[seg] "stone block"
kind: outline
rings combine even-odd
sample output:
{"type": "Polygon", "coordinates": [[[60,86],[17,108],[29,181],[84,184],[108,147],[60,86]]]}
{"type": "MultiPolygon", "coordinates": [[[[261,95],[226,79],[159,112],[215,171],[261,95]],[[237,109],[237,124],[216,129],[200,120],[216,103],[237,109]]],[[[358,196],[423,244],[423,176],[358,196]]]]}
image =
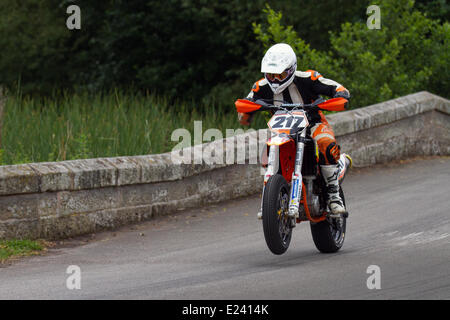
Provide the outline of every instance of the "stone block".
{"type": "Polygon", "coordinates": [[[5,166],[0,166],[0,195],[20,194],[29,193],[36,193],[40,191],[39,188],[40,182],[39,177],[33,169],[28,165],[9,165],[5,166]]]}
{"type": "Polygon", "coordinates": [[[114,186],[117,182],[117,168],[107,161],[103,159],[85,159],[81,160],[77,160],[65,161],[60,163],[69,170],[73,182],[71,190],[92,189],[96,188],[114,186]]]}
{"type": "Polygon", "coordinates": [[[39,176],[40,186],[40,192],[53,191],[65,190],[69,190],[73,188],[73,182],[71,172],[69,169],[60,162],[47,162],[45,163],[33,163],[29,165],[37,174],[39,176]]]}

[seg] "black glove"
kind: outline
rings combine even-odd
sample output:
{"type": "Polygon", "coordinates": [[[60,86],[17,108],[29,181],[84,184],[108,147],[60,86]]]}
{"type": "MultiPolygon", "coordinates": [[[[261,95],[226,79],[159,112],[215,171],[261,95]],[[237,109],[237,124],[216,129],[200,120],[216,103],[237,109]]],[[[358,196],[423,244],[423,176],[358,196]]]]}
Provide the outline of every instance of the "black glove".
{"type": "Polygon", "coordinates": [[[350,94],[348,90],[343,90],[341,91],[337,91],[334,96],[333,98],[337,98],[340,97],[344,98],[348,100],[350,99],[350,94]]]}

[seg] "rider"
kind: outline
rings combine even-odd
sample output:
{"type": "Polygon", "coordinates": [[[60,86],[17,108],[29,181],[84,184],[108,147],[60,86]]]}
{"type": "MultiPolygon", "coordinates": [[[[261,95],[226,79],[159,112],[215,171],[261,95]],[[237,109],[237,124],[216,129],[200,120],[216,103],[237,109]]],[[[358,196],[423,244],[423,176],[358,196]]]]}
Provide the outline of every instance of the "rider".
{"type": "MultiPolygon", "coordinates": [[[[262,60],[261,71],[264,75],[263,79],[256,81],[247,98],[254,101],[261,99],[269,99],[275,105],[279,105],[284,101],[288,103],[311,103],[322,95],[333,97],[341,97],[349,99],[350,95],[349,91],[337,82],[323,77],[318,71],[310,70],[305,72],[297,71],[297,58],[295,53],[289,45],[284,43],[279,43],[269,48],[262,60]]],[[[332,129],[321,111],[312,111],[308,119],[311,124],[311,134],[319,149],[319,164],[321,168],[321,172],[327,186],[328,198],[328,206],[333,214],[342,214],[346,212],[343,202],[339,194],[339,187],[338,178],[339,168],[337,162],[340,157],[340,148],[337,143],[332,129]]],[[[239,113],[239,122],[244,125],[249,125],[253,114],[239,113]]]]}

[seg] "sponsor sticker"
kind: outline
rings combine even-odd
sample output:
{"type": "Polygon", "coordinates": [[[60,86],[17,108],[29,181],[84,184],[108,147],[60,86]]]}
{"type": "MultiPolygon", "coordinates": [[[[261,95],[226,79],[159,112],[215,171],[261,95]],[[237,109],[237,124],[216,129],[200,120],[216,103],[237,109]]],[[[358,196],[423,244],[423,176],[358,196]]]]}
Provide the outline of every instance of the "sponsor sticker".
{"type": "Polygon", "coordinates": [[[298,194],[298,181],[300,180],[296,179],[293,182],[292,194],[291,198],[293,199],[297,198],[298,194]]]}

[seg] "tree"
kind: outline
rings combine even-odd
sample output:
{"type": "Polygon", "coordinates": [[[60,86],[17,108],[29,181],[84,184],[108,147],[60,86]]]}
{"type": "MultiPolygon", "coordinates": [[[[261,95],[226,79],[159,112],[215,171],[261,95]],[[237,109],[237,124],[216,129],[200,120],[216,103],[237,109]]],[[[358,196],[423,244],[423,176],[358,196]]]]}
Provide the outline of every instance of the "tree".
{"type": "Polygon", "coordinates": [[[313,49],[302,39],[296,33],[291,26],[286,27],[281,24],[282,15],[267,7],[265,11],[267,15],[267,27],[260,24],[254,24],[254,31],[260,41],[267,47],[276,42],[285,42],[291,44],[299,57],[299,65],[309,69],[316,69],[326,77],[332,78],[346,86],[352,94],[352,107],[359,107],[415,92],[421,90],[427,90],[440,95],[448,97],[449,73],[449,47],[450,31],[448,22],[441,23],[437,20],[432,20],[414,8],[414,2],[407,0],[382,0],[379,5],[382,13],[382,26],[380,30],[368,29],[365,22],[343,23],[339,32],[331,32],[330,37],[331,47],[330,51],[318,51],[313,49]]]}

